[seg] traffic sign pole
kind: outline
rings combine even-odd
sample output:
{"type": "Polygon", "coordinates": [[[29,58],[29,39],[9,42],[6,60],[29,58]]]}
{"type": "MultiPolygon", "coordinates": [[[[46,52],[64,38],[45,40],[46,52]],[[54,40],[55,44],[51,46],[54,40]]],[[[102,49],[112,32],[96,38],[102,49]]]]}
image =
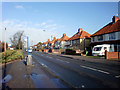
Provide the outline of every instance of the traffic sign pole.
{"type": "Polygon", "coordinates": [[[28,52],[29,48],[29,37],[27,35],[27,55],[29,55],[29,50],[28,52]]]}

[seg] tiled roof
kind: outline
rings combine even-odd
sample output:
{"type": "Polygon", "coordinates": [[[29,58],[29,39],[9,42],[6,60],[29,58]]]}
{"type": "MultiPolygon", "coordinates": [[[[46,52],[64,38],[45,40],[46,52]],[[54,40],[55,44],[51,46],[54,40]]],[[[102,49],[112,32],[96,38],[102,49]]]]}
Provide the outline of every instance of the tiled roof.
{"type": "Polygon", "coordinates": [[[82,28],[79,28],[77,33],[75,34],[70,38],[67,40],[73,40],[83,38],[90,38],[91,35],[88,33],[82,30],[82,28]]]}
{"type": "Polygon", "coordinates": [[[49,43],[55,43],[56,38],[54,36],[54,39],[49,43]]]}
{"type": "Polygon", "coordinates": [[[43,44],[47,44],[50,43],[50,39],[49,38],[47,42],[43,42],[43,44]]]}
{"type": "Polygon", "coordinates": [[[69,39],[69,38],[70,37],[66,36],[65,32],[62,37],[59,39],[56,40],[61,41],[65,41],[69,39]]]}
{"type": "MultiPolygon", "coordinates": [[[[114,32],[119,31],[120,31],[120,20],[115,21],[117,22],[111,22],[98,31],[92,35],[91,34],[91,38],[92,36],[101,35],[114,32]]],[[[113,19],[115,17],[114,15],[113,19]]],[[[118,17],[117,19],[119,19],[118,17]]]]}

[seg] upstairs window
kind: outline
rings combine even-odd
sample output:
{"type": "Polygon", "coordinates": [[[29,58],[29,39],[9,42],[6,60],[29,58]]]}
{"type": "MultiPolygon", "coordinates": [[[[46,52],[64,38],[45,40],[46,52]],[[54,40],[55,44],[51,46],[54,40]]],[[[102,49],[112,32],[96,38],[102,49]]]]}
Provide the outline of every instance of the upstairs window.
{"type": "Polygon", "coordinates": [[[96,41],[95,40],[95,37],[92,37],[92,42],[96,41]]]}
{"type": "Polygon", "coordinates": [[[110,33],[109,36],[109,40],[115,40],[116,38],[116,37],[115,33],[110,33]]]}
{"type": "Polygon", "coordinates": [[[99,35],[101,36],[98,36],[98,41],[103,41],[103,35],[99,35]]]}
{"type": "Polygon", "coordinates": [[[74,40],[74,44],[76,44],[76,40],[74,40]]]}

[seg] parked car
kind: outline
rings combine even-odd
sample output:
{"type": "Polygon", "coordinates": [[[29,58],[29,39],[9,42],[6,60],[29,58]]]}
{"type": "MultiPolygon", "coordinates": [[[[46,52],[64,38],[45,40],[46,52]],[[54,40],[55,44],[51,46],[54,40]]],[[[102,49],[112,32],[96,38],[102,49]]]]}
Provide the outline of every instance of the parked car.
{"type": "Polygon", "coordinates": [[[97,45],[93,47],[92,51],[92,55],[95,56],[104,56],[105,55],[105,51],[106,49],[109,53],[110,52],[114,51],[114,45],[107,44],[103,44],[101,45],[97,45]]]}
{"type": "Polygon", "coordinates": [[[30,52],[28,53],[32,53],[32,49],[27,50],[30,52]]]}

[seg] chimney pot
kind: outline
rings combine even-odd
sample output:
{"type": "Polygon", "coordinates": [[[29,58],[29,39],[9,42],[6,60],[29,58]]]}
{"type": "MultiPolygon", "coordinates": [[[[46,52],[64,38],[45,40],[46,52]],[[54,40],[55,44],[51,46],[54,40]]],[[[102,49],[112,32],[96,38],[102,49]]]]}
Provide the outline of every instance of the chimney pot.
{"type": "Polygon", "coordinates": [[[78,31],[79,32],[83,31],[82,28],[79,28],[78,31]]]}
{"type": "Polygon", "coordinates": [[[67,35],[64,33],[63,36],[64,37],[67,35]]]}
{"type": "Polygon", "coordinates": [[[116,23],[119,19],[119,17],[117,16],[113,16],[112,21],[114,23],[116,23]]]}

